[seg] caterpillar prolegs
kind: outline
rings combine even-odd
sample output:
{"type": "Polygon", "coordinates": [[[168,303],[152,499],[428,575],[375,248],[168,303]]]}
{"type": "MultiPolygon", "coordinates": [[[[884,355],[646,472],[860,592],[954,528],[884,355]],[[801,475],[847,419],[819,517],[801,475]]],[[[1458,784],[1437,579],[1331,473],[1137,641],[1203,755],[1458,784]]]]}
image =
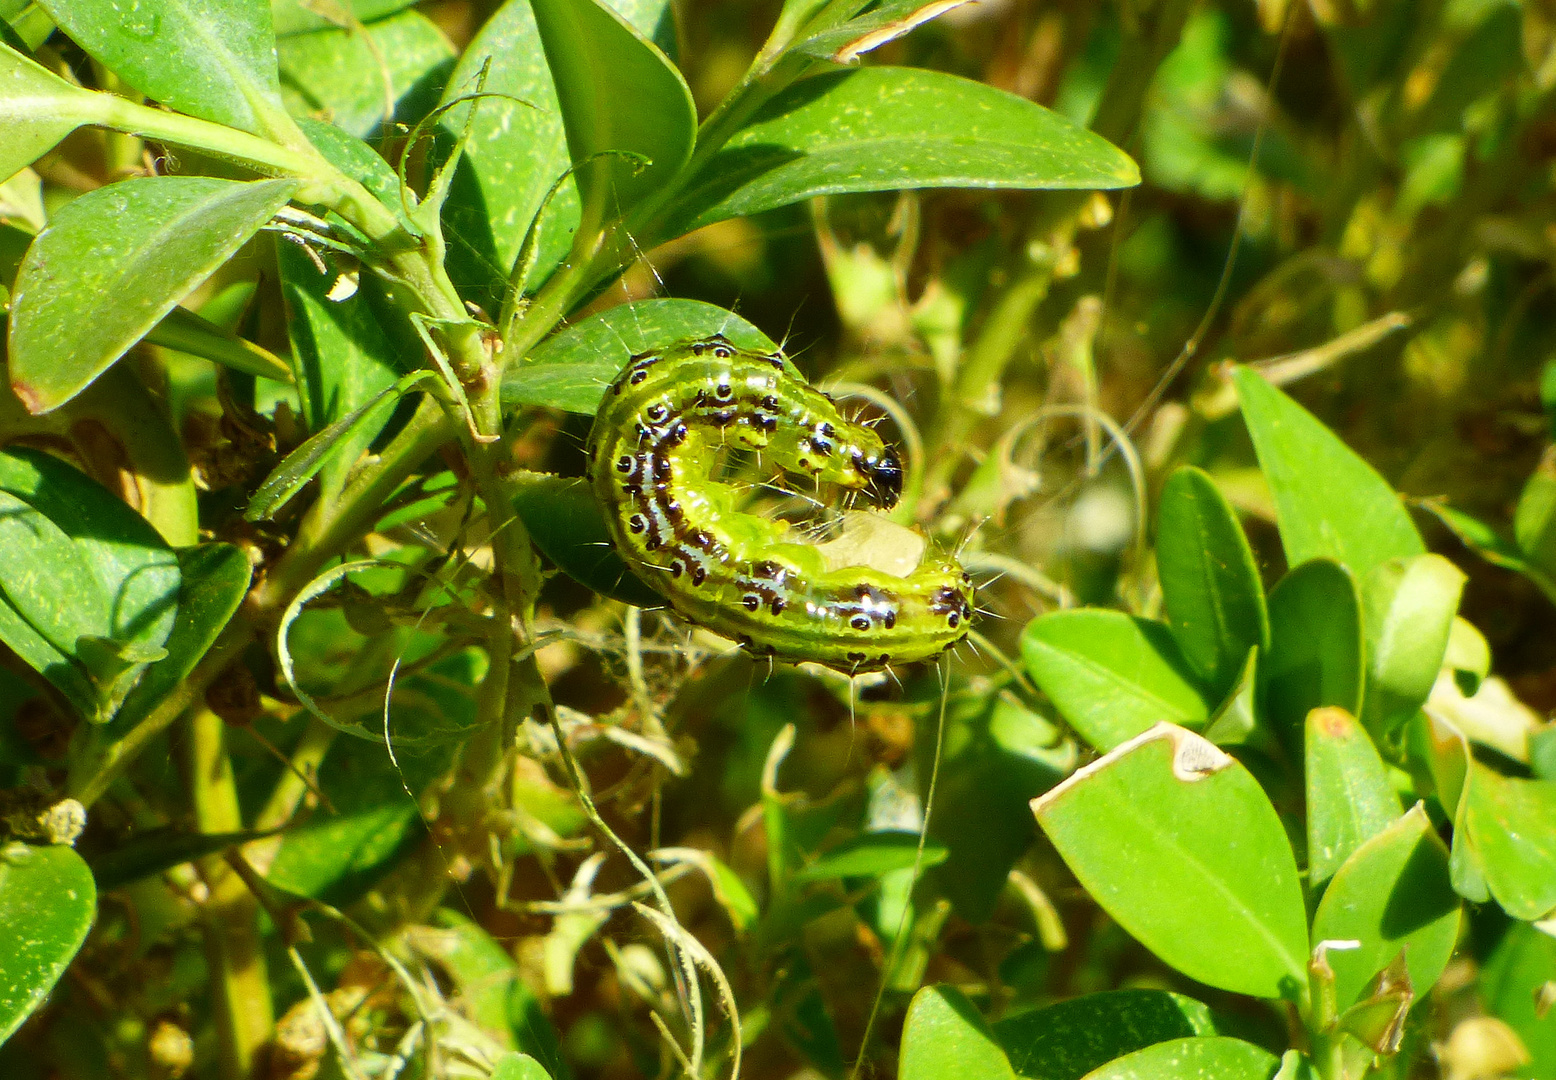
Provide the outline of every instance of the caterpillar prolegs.
{"type": "Polygon", "coordinates": [[[610,384],[588,439],[591,485],[605,506],[611,535],[624,559],[684,617],[735,640],[755,655],[793,662],[815,661],[845,672],[862,672],[929,658],[953,647],[967,636],[973,607],[972,579],[952,557],[930,550],[909,575],[899,576],[864,566],[829,568],[818,546],[788,538],[784,523],[735,510],[735,491],[712,477],[718,450],[726,444],[758,450],[789,470],[861,492],[875,504],[890,508],[901,494],[901,460],[871,429],[843,417],[832,400],[787,370],[781,357],[738,349],[719,336],[636,357],[610,384]]]}

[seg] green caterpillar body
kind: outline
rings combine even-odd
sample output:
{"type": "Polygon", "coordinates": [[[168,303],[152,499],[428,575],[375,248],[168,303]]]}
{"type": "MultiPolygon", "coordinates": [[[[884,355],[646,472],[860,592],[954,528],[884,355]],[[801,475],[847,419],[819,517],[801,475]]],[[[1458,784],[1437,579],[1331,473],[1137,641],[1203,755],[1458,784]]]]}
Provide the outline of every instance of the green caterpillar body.
{"type": "Polygon", "coordinates": [[[634,358],[609,387],[589,437],[591,484],[604,505],[614,543],[633,570],[657,589],[682,616],[735,640],[755,655],[793,662],[817,662],[845,672],[864,672],[933,657],[966,639],[973,607],[972,579],[953,558],[931,552],[905,578],[863,566],[830,568],[816,545],[785,539],[786,524],[735,510],[735,489],[711,478],[718,451],[727,444],[760,451],[789,470],[861,492],[887,508],[901,495],[901,460],[871,429],[843,417],[832,400],[787,370],[781,357],[738,349],[719,336],[634,358]]]}

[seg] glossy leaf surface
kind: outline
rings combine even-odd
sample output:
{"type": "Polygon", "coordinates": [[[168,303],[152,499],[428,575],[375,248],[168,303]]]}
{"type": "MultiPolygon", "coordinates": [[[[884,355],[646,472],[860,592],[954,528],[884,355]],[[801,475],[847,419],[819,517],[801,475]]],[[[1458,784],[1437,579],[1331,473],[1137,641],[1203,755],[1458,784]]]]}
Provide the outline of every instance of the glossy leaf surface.
{"type": "Polygon", "coordinates": [[[1090,1073],[1086,1080],[1271,1080],[1280,1067],[1280,1061],[1267,1051],[1250,1043],[1227,1037],[1211,1037],[1175,1040],[1155,1045],[1120,1058],[1090,1073]]]}
{"type": "Polygon", "coordinates": [[[1002,1019],[993,1025],[994,1034],[1006,1051],[1018,1077],[1024,1080],[1080,1080],[1093,1070],[1121,1056],[1164,1041],[1217,1034],[1208,1006],[1184,995],[1158,990],[1135,989],[1096,993],[1002,1019]]]}
{"type": "Polygon", "coordinates": [[[0,145],[0,181],[7,179],[45,154],[90,117],[90,112],[85,93],[7,46],[0,43],[0,129],[7,133],[0,145]]]}
{"type": "Polygon", "coordinates": [[[1233,511],[1208,474],[1187,465],[1175,471],[1162,490],[1157,527],[1156,559],[1169,624],[1186,658],[1217,701],[1231,689],[1243,669],[1250,647],[1268,653],[1270,633],[1263,589],[1251,550],[1233,511]]]}
{"type": "Polygon", "coordinates": [[[546,340],[524,361],[507,369],[501,392],[504,406],[539,405],[592,415],[597,410],[604,391],[633,355],[668,347],[684,339],[722,334],[738,347],[769,353],[779,351],[769,337],[739,316],[715,305],[685,299],[659,299],[622,304],[585,319],[546,340]]]}
{"type": "Polygon", "coordinates": [[[1321,558],[1294,568],[1270,591],[1269,606],[1272,634],[1271,651],[1260,672],[1264,682],[1266,707],[1277,732],[1293,746],[1310,710],[1331,705],[1355,715],[1360,713],[1364,682],[1364,649],[1361,607],[1354,579],[1340,564],[1321,558]]]}
{"type": "Polygon", "coordinates": [[[1360,941],[1360,948],[1328,951],[1327,959],[1335,974],[1336,1000],[1341,1011],[1356,1002],[1369,981],[1404,949],[1414,993],[1424,998],[1447,964],[1459,933],[1460,905],[1449,878],[1448,851],[1434,831],[1421,804],[1359,847],[1334,876],[1313,920],[1313,941],[1331,940],[1360,941]]]}
{"type": "Polygon", "coordinates": [[[1465,579],[1464,573],[1440,555],[1430,554],[1408,559],[1391,559],[1379,565],[1363,586],[1363,608],[1367,639],[1367,677],[1361,721],[1372,731],[1386,736],[1408,720],[1428,697],[1442,667],[1465,579]]]}
{"type": "Polygon", "coordinates": [[[1239,763],[1192,732],[1163,723],[1081,770],[1032,804],[1040,825],[1091,896],[1130,933],[1165,962],[1190,977],[1222,989],[1269,998],[1295,998],[1306,985],[1307,926],[1295,860],[1277,814],[1257,782],[1239,763]]]}
{"type": "Polygon", "coordinates": [[[233,255],[291,196],[297,185],[288,180],[237,182],[200,177],[158,176],[119,182],[84,194],[59,211],[34,242],[20,270],[13,293],[9,340],[12,388],[33,413],[46,413],[72,399],[157,324],[183,297],[233,255]]]}
{"type": "Polygon", "coordinates": [[[97,0],[41,0],[57,24],[83,49],[148,97],[181,112],[258,134],[279,130],[274,120],[282,111],[273,30],[268,5],[239,0],[138,0],[107,17],[97,0]]]}
{"type": "Polygon", "coordinates": [[[1276,505],[1280,532],[1288,563],[1293,567],[1316,558],[1331,558],[1348,568],[1361,581],[1379,564],[1394,557],[1412,557],[1425,553],[1424,545],[1401,500],[1373,468],[1318,420],[1250,368],[1240,366],[1233,375],[1245,420],[1276,505]]]}
{"type": "Polygon", "coordinates": [[[1400,814],[1400,803],[1389,781],[1383,763],[1369,735],[1350,714],[1341,709],[1331,707],[1313,710],[1306,719],[1304,770],[1306,779],[1309,889],[1319,896],[1335,873],[1360,845],[1386,829],[1400,814]]]}
{"type": "Polygon", "coordinates": [[[988,86],[933,71],[882,66],[830,72],[797,82],[770,102],[699,170],[654,234],[662,240],[726,218],[752,214],[819,195],[915,188],[1120,188],[1139,183],[1138,169],[1125,154],[1099,137],[1030,102],[988,86]]]}
{"type": "Polygon", "coordinates": [[[1200,728],[1209,716],[1208,707],[1169,628],[1164,624],[1102,609],[1079,609],[1043,615],[1029,624],[1022,636],[1022,655],[1029,674],[1072,726],[1098,749],[1109,750],[1164,720],[1185,727],[1200,728]]]}
{"type": "Polygon", "coordinates": [[[909,1007],[903,1032],[899,1073],[900,1080],[934,1080],[954,1076],[969,1080],[1014,1080],[1015,1074],[1008,1059],[978,1010],[961,992],[949,985],[925,986],[916,993],[909,1007]]]}
{"type": "Polygon", "coordinates": [[[1556,821],[1556,782],[1505,776],[1478,761],[1471,760],[1458,819],[1467,835],[1455,838],[1455,850],[1461,842],[1468,844],[1492,897],[1514,918],[1533,920],[1547,918],[1556,908],[1556,831],[1550,824],[1556,821]]]}
{"type": "Polygon", "coordinates": [[[96,889],[86,862],[69,846],[38,847],[14,842],[0,848],[0,927],[6,927],[7,946],[0,950],[0,1043],[10,1036],[51,990],[83,942],[96,914],[96,889]]]}

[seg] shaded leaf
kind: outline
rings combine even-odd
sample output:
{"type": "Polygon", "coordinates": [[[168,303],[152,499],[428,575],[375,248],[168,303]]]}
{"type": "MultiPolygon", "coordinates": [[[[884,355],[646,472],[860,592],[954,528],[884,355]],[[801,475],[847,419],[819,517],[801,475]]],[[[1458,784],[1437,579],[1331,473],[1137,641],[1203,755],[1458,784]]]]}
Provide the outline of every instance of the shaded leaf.
{"type": "Polygon", "coordinates": [[[1420,803],[1358,848],[1334,876],[1313,919],[1313,941],[1335,940],[1360,941],[1360,948],[1328,951],[1327,961],[1334,971],[1337,1006],[1343,1010],[1356,1002],[1371,980],[1403,951],[1416,998],[1424,998],[1446,966],[1458,936],[1460,905],[1449,878],[1448,853],[1420,803]]]}
{"type": "Polygon", "coordinates": [[[1333,706],[1357,716],[1361,710],[1364,679],[1364,652],[1361,607],[1354,579],[1344,567],[1328,559],[1318,559],[1294,568],[1272,589],[1269,600],[1272,640],[1271,651],[1261,670],[1266,708],[1275,731],[1293,747],[1311,709],[1333,706]]]}
{"type": "Polygon", "coordinates": [[[1089,1074],[1087,1080],[1271,1080],[1280,1067],[1280,1061],[1266,1050],[1237,1039],[1225,1037],[1210,1037],[1172,1040],[1149,1047],[1113,1061],[1089,1074]]]}
{"type": "Polygon", "coordinates": [[[537,547],[569,576],[603,595],[637,607],[664,607],[665,599],[634,574],[617,553],[599,503],[585,479],[537,474],[516,485],[512,504],[537,547]]]}
{"type": "MultiPolygon", "coordinates": [[[[853,877],[878,877],[915,866],[919,842],[918,834],[910,831],[881,831],[866,833],[838,845],[795,873],[794,878],[800,881],[814,881],[853,877]]],[[[944,862],[949,852],[941,844],[925,843],[922,866],[928,867],[944,862]]]]}
{"type": "Polygon", "coordinates": [[[1208,1006],[1191,998],[1161,990],[1131,989],[1092,994],[1003,1019],[993,1025],[994,1034],[1006,1051],[1017,1076],[1025,1080],[1079,1080],[1093,1070],[1121,1056],[1167,1040],[1217,1034],[1208,1006]]]}

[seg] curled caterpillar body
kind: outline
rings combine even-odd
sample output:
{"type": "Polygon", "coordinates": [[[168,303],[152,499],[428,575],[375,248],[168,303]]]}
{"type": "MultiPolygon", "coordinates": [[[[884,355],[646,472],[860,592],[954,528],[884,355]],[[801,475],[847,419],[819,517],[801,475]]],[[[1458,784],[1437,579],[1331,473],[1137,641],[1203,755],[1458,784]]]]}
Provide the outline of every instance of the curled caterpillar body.
{"type": "Polygon", "coordinates": [[[966,638],[974,603],[971,579],[954,559],[930,550],[906,577],[863,566],[830,568],[817,546],[785,538],[785,524],[735,510],[733,489],[711,478],[717,451],[726,444],[758,450],[787,469],[861,492],[878,506],[891,507],[902,491],[902,462],[872,430],[843,417],[832,400],[786,370],[782,357],[737,349],[719,336],[636,358],[611,383],[588,439],[591,483],[606,509],[611,534],[623,558],[683,616],[737,641],[753,654],[793,662],[819,662],[844,672],[863,672],[934,657],[966,638]]]}

